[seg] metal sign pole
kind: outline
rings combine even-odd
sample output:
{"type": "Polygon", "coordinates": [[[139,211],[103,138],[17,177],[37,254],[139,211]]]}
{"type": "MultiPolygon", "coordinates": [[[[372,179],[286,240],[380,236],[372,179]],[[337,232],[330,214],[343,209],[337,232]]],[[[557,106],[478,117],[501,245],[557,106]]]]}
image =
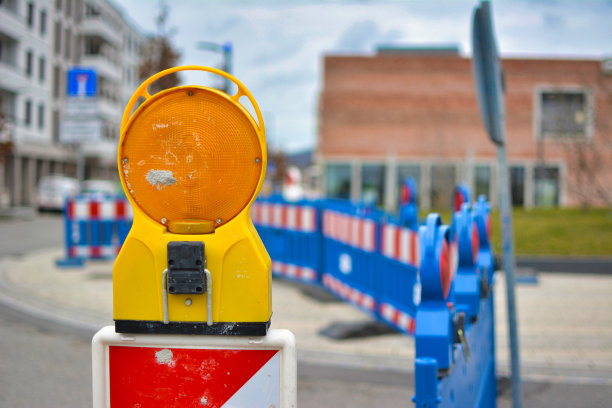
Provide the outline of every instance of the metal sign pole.
{"type": "Polygon", "coordinates": [[[489,1],[484,1],[474,10],[472,32],[473,56],[473,68],[480,110],[487,133],[497,148],[498,174],[499,180],[499,202],[502,231],[502,261],[506,279],[507,302],[511,367],[511,380],[513,403],[514,408],[522,407],[520,366],[518,332],[516,313],[513,237],[511,210],[511,205],[505,137],[505,116],[503,75],[495,41],[489,1]]]}

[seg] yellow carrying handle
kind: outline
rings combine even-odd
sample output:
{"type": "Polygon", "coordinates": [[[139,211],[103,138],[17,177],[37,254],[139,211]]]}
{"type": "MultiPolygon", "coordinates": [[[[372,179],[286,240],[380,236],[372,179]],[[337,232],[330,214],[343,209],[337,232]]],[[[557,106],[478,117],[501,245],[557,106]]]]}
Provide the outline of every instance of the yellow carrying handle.
{"type": "MultiPolygon", "coordinates": [[[[242,96],[246,96],[249,100],[255,111],[257,118],[257,127],[264,143],[265,141],[265,133],[263,117],[255,99],[248,89],[237,79],[233,76],[219,69],[209,67],[192,65],[180,66],[167,69],[156,74],[147,79],[136,89],[125,108],[121,123],[121,133],[122,135],[129,120],[132,115],[132,111],[138,99],[142,96],[146,100],[152,96],[148,91],[148,87],[159,78],[180,71],[200,71],[209,72],[223,77],[230,80],[237,86],[238,90],[233,96],[229,96],[234,102],[244,106],[239,100],[242,96]]],[[[248,109],[244,109],[248,112],[248,109]]]]}

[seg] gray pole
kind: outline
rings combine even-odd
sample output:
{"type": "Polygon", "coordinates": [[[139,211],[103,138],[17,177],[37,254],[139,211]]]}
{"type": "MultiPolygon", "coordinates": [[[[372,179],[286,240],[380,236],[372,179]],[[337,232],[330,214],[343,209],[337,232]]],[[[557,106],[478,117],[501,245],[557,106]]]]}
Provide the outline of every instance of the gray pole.
{"type": "Polygon", "coordinates": [[[498,173],[498,183],[502,241],[502,264],[506,280],[506,290],[508,317],[511,369],[511,379],[513,406],[515,408],[522,408],[522,402],[520,364],[518,330],[515,293],[515,277],[514,273],[515,265],[511,203],[510,187],[507,160],[506,147],[503,145],[497,147],[498,173]]]}
{"type": "Polygon", "coordinates": [[[497,148],[499,201],[502,235],[502,261],[506,279],[506,287],[511,367],[511,380],[513,408],[522,408],[522,399],[519,348],[518,330],[516,312],[513,236],[511,209],[511,198],[507,159],[505,129],[505,108],[504,97],[505,93],[502,68],[497,51],[489,1],[483,0],[475,10],[473,18],[472,36],[473,52],[473,68],[479,106],[487,133],[497,148]]]}

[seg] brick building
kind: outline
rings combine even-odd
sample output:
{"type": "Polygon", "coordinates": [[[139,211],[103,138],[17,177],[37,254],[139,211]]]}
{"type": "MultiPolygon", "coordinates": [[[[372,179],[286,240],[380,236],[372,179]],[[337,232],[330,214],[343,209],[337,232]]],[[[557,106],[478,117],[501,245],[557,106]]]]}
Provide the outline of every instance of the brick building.
{"type": "MultiPolygon", "coordinates": [[[[324,79],[319,108],[319,134],[317,160],[324,170],[323,189],[326,196],[355,199],[372,198],[391,210],[397,201],[398,187],[405,176],[414,176],[419,186],[419,201],[422,208],[449,208],[452,187],[459,182],[467,183],[475,195],[485,194],[496,204],[496,149],[486,135],[479,113],[470,59],[462,56],[453,48],[437,49],[381,49],[373,56],[325,56],[324,61],[324,79]]],[[[515,206],[550,206],[603,205],[612,197],[612,68],[607,60],[563,59],[509,59],[502,60],[506,86],[506,130],[513,202],[515,206]]]]}

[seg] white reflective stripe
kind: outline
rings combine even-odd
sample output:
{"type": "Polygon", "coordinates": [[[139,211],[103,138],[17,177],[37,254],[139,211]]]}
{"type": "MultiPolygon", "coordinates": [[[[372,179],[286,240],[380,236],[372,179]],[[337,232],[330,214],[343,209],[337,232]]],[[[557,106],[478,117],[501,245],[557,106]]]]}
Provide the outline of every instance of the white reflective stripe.
{"type": "Polygon", "coordinates": [[[282,216],[283,206],[279,204],[274,204],[273,207],[273,222],[272,222],[274,227],[283,227],[282,222],[282,216]]]}
{"type": "Polygon", "coordinates": [[[399,260],[405,263],[409,263],[410,259],[410,251],[411,249],[410,244],[411,244],[410,240],[411,236],[410,231],[404,228],[400,228],[400,235],[399,260]]]}
{"type": "Polygon", "coordinates": [[[352,218],[350,222],[351,222],[351,226],[349,232],[349,241],[353,247],[359,247],[360,243],[360,235],[359,231],[362,226],[362,221],[357,218],[352,218]]]}
{"type": "Polygon", "coordinates": [[[393,258],[393,254],[395,246],[395,227],[389,224],[385,224],[383,228],[383,232],[384,236],[383,241],[383,255],[393,258]]]}
{"type": "Polygon", "coordinates": [[[316,230],[316,213],[314,208],[310,207],[302,207],[301,216],[301,226],[302,230],[308,232],[312,232],[316,230]]]}
{"type": "Polygon", "coordinates": [[[115,218],[116,216],[116,206],[114,201],[105,200],[100,202],[100,218],[106,220],[111,220],[115,218]]]}
{"type": "Polygon", "coordinates": [[[111,246],[106,245],[101,247],[100,246],[101,251],[101,255],[107,257],[111,257],[115,255],[117,251],[117,247],[111,245],[111,246]]]}
{"type": "Polygon", "coordinates": [[[298,216],[301,211],[300,207],[292,206],[288,206],[286,210],[287,212],[287,223],[286,227],[293,230],[296,230],[298,225],[297,222],[298,216]]]}
{"type": "Polygon", "coordinates": [[[316,279],[316,273],[313,269],[309,268],[304,268],[303,271],[303,277],[307,280],[312,281],[316,279]]]}
{"type": "Polygon", "coordinates": [[[88,246],[78,246],[74,247],[76,248],[75,252],[77,257],[89,257],[90,255],[90,247],[88,246]]]}
{"type": "Polygon", "coordinates": [[[261,218],[260,220],[262,225],[267,226],[271,225],[270,224],[270,205],[266,203],[262,203],[261,206],[261,218]]]}
{"type": "Polygon", "coordinates": [[[385,303],[386,304],[381,305],[380,309],[382,317],[386,319],[391,321],[393,316],[393,308],[389,305],[385,303]]]}
{"type": "Polygon", "coordinates": [[[132,207],[129,202],[126,202],[125,206],[125,210],[126,216],[128,219],[133,219],[134,215],[132,207]]]}
{"type": "Polygon", "coordinates": [[[406,314],[402,312],[399,312],[399,318],[397,324],[404,329],[407,330],[409,329],[411,317],[406,314]]]}
{"type": "Polygon", "coordinates": [[[296,277],[297,275],[298,269],[296,265],[291,264],[287,264],[285,265],[286,269],[286,275],[290,277],[296,277]]]}
{"type": "Polygon", "coordinates": [[[364,249],[371,252],[375,251],[376,247],[375,226],[374,222],[370,220],[365,220],[364,233],[364,249]]]}
{"type": "Polygon", "coordinates": [[[87,201],[76,201],[75,200],[73,210],[74,208],[74,219],[80,219],[78,220],[88,219],[90,216],[90,209],[89,202],[87,201]]]}

